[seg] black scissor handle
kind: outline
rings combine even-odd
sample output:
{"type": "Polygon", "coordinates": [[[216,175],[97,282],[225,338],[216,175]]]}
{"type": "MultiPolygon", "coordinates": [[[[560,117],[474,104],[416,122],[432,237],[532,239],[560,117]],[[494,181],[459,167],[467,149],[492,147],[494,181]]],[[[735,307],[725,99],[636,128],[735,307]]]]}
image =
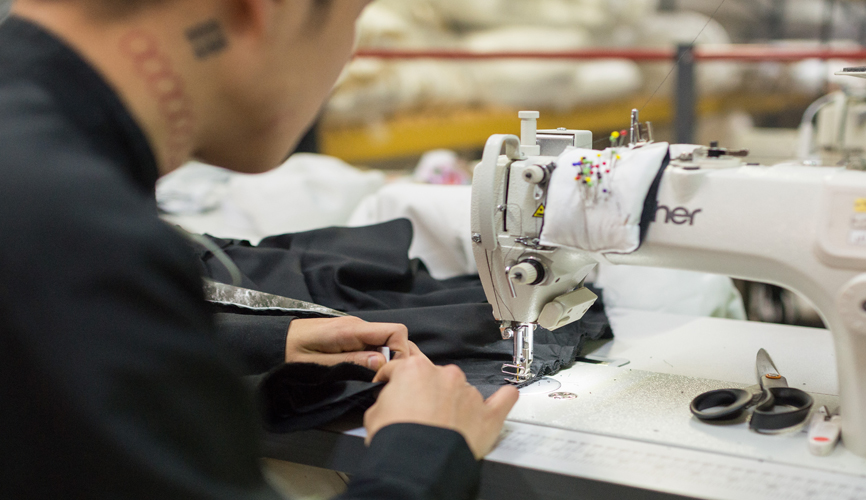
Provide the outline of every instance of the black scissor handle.
{"type": "Polygon", "coordinates": [[[779,430],[799,424],[807,418],[813,404],[813,399],[809,394],[799,389],[787,387],[775,387],[767,389],[773,397],[771,404],[762,403],[757,406],[752,415],[749,426],[754,430],[779,430]],[[773,412],[775,406],[792,406],[792,410],[773,412]]]}
{"type": "Polygon", "coordinates": [[[691,412],[700,420],[723,420],[736,418],[741,414],[743,410],[751,404],[753,395],[747,391],[740,389],[719,389],[702,393],[693,399],[690,405],[691,412]],[[711,408],[717,408],[712,411],[705,411],[711,408]]]}

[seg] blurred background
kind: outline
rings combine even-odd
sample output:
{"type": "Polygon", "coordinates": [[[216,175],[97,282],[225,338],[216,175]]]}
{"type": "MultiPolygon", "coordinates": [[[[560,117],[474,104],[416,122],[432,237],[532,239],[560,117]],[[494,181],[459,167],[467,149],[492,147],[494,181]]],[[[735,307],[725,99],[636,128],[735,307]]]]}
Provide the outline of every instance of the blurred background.
{"type": "MultiPolygon", "coordinates": [[[[359,23],[359,54],[345,71],[308,142],[322,152],[355,163],[386,169],[412,169],[427,150],[445,147],[467,161],[455,165],[473,165],[487,137],[494,133],[520,133],[516,113],[520,109],[541,110],[540,126],[592,130],[598,148],[605,148],[610,131],[627,128],[630,109],[641,109],[641,119],[653,122],[656,140],[707,144],[715,140],[728,147],[750,149],[749,161],[769,165],[794,160],[826,165],[862,161],[865,136],[839,130],[847,112],[863,103],[864,80],[833,75],[838,70],[863,63],[840,55],[859,51],[866,40],[866,2],[833,0],[480,0],[379,0],[370,7],[359,23]],[[694,62],[692,94],[683,105],[675,48],[687,43],[706,53],[729,52],[729,60],[694,62]],[[543,58],[550,52],[591,52],[599,48],[632,57],[553,60],[543,58]],[[472,60],[453,59],[461,53],[524,52],[527,57],[472,60]],[[687,136],[678,130],[678,105],[692,108],[687,136]],[[769,55],[765,60],[735,57],[751,55],[757,49],[769,55]],[[653,49],[671,54],[666,60],[650,59],[653,49]],[[810,57],[825,49],[841,57],[810,57]],[[393,59],[387,56],[396,52],[407,57],[393,59]],[[437,51],[440,57],[423,57],[437,51]]],[[[821,327],[821,320],[799,296],[778,287],[735,281],[750,319],[821,327]]],[[[862,126],[866,113],[860,112],[857,125],[862,126]]]]}
{"type": "MultiPolygon", "coordinates": [[[[598,49],[619,51],[657,49],[672,52],[678,44],[691,44],[709,51],[758,43],[783,50],[858,49],[866,34],[866,2],[827,0],[504,0],[378,0],[368,10],[360,21],[359,56],[348,66],[316,128],[320,151],[354,162],[372,165],[406,167],[428,149],[447,147],[474,159],[490,133],[516,132],[515,111],[523,108],[542,111],[541,126],[592,130],[598,138],[628,126],[629,110],[638,107],[642,119],[653,122],[658,140],[673,140],[676,91],[674,60],[647,60],[638,52],[629,58],[546,60],[531,54],[598,49]],[[448,58],[459,52],[526,52],[528,57],[518,59],[458,60],[448,58]],[[374,56],[385,51],[441,51],[444,56],[394,59],[374,56]]],[[[862,87],[859,81],[831,75],[852,61],[803,57],[789,62],[731,60],[695,63],[696,120],[692,141],[702,143],[715,139],[731,147],[751,147],[753,160],[765,163],[792,158],[802,115],[813,100],[839,86],[862,87]]]]}
{"type": "MultiPolygon", "coordinates": [[[[653,122],[655,140],[706,144],[718,140],[723,147],[750,149],[748,161],[769,165],[792,161],[814,165],[863,164],[866,135],[866,80],[833,75],[842,68],[865,64],[866,1],[829,0],[379,0],[371,4],[358,23],[358,49],[310,131],[285,166],[254,179],[201,165],[191,165],[161,181],[157,194],[165,219],[195,231],[256,241],[266,235],[332,225],[362,225],[398,217],[411,218],[416,231],[410,254],[421,258],[439,278],[475,272],[468,239],[468,204],[472,170],[489,135],[519,132],[518,110],[540,110],[540,127],[591,130],[599,149],[607,147],[610,132],[627,128],[631,109],[639,109],[643,121],[653,122]]],[[[684,271],[630,268],[601,270],[599,280],[608,283],[607,305],[677,313],[731,317],[821,327],[821,319],[799,295],[773,286],[684,271]]]]}
{"type": "MultiPolygon", "coordinates": [[[[376,0],[358,22],[358,49],[298,150],[282,167],[261,176],[245,176],[195,162],[160,180],[156,195],[164,219],[193,231],[256,241],[265,236],[332,225],[363,225],[399,216],[412,219],[417,231],[411,254],[422,258],[439,278],[475,271],[468,240],[468,184],[484,143],[491,134],[519,133],[518,110],[540,110],[539,127],[591,130],[598,149],[607,147],[610,132],[627,128],[631,109],[640,109],[641,120],[653,122],[655,140],[706,144],[718,140],[723,147],[750,149],[748,161],[769,165],[787,162],[815,165],[866,167],[866,80],[833,74],[843,68],[866,65],[866,0],[376,0]],[[455,188],[425,190],[433,185],[455,188]]],[[[691,314],[733,316],[728,285],[688,273],[638,276],[622,288],[640,285],[622,306],[691,314]],[[717,298],[691,308],[678,305],[715,288],[717,298]],[[682,289],[679,297],[660,297],[658,289],[682,289]]],[[[798,295],[772,286],[734,281],[735,295],[749,319],[821,327],[821,320],[798,295]]],[[[11,1],[0,0],[0,18],[6,17],[11,1]]]]}

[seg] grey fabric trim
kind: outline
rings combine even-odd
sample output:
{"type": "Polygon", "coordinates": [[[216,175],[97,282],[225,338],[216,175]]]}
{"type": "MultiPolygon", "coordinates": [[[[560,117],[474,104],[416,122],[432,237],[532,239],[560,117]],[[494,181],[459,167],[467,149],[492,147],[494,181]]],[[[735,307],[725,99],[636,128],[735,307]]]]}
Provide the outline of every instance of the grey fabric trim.
{"type": "Polygon", "coordinates": [[[255,311],[276,311],[301,316],[316,315],[326,317],[340,317],[349,315],[343,312],[319,305],[303,301],[217,282],[209,279],[204,279],[203,282],[206,301],[225,306],[232,306],[255,311]]]}

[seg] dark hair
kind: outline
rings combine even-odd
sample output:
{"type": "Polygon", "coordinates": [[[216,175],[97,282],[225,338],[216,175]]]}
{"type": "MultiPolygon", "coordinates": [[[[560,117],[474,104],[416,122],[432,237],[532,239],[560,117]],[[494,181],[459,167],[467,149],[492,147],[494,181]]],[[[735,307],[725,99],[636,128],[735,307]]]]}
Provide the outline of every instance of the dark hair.
{"type": "Polygon", "coordinates": [[[166,3],[170,0],[38,0],[43,3],[58,3],[63,2],[70,3],[74,2],[79,4],[93,13],[102,16],[114,17],[132,14],[143,8],[166,3]]]}
{"type": "MultiPolygon", "coordinates": [[[[143,8],[163,4],[171,0],[39,0],[43,2],[58,2],[81,1],[96,12],[101,14],[114,15],[112,16],[127,15],[136,12],[143,8]]],[[[332,6],[335,0],[313,0],[313,4],[316,9],[321,11],[326,10],[332,6]]],[[[1,3],[5,0],[0,0],[1,3]]]]}

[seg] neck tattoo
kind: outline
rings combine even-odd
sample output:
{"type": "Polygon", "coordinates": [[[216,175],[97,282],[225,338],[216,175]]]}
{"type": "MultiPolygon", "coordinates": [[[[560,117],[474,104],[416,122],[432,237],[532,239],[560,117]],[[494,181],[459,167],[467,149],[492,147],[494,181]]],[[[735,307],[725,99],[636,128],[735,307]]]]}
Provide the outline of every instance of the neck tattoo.
{"type": "Polygon", "coordinates": [[[146,82],[148,90],[158,104],[158,109],[168,128],[168,136],[166,144],[166,160],[169,170],[178,167],[185,161],[190,149],[193,129],[195,119],[190,98],[187,94],[182,77],[173,70],[170,58],[161,52],[156,38],[139,30],[131,32],[121,39],[120,44],[121,53],[132,60],[135,72],[146,82]]]}
{"type": "Polygon", "coordinates": [[[226,49],[228,45],[228,40],[219,22],[215,20],[210,20],[203,23],[193,26],[186,30],[185,34],[187,39],[192,45],[196,58],[200,60],[205,59],[226,49]]]}

